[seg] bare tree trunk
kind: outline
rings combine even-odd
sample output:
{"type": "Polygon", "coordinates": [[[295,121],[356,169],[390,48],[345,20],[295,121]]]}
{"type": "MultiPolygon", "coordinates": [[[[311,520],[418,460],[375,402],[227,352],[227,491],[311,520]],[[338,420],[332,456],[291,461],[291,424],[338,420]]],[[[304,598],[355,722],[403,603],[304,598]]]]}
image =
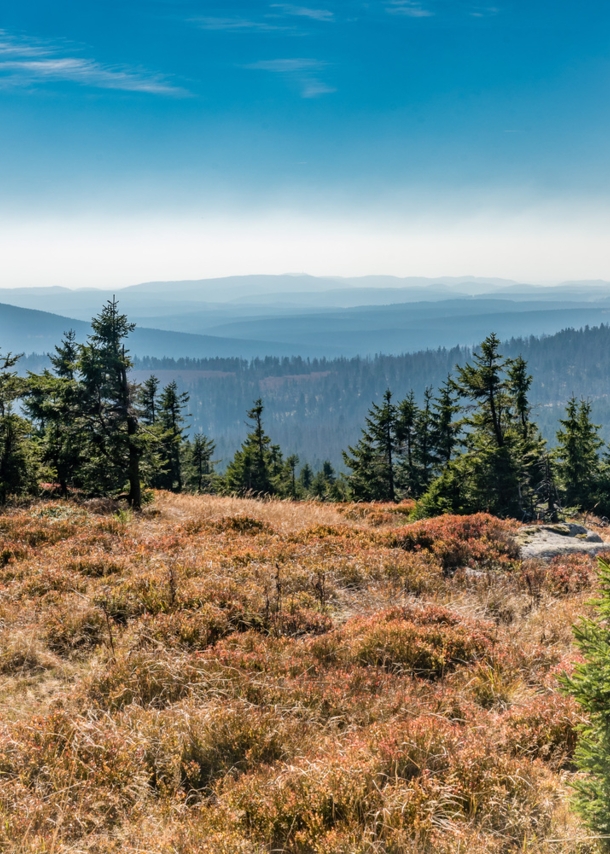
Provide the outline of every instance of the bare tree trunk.
{"type": "Polygon", "coordinates": [[[139,464],[140,458],[139,450],[134,442],[134,438],[137,432],[137,420],[134,416],[130,415],[127,420],[128,434],[129,460],[128,468],[129,484],[129,502],[132,508],[136,510],[140,510],[142,501],[139,464]]]}

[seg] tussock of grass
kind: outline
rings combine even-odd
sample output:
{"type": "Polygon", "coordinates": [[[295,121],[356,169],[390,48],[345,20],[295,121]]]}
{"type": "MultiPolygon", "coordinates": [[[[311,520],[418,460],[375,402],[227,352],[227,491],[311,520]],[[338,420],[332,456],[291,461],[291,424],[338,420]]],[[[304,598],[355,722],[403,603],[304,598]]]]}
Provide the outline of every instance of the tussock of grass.
{"type": "Polygon", "coordinates": [[[0,515],[0,850],[10,852],[120,852],[240,854],[438,854],[594,851],[566,804],[579,711],[558,689],[557,675],[574,663],[570,624],[583,612],[596,582],[592,560],[578,555],[543,563],[519,561],[511,539],[512,524],[483,515],[408,523],[411,505],[335,505],[160,495],[139,517],[117,516],[112,502],[42,503],[0,515]]]}

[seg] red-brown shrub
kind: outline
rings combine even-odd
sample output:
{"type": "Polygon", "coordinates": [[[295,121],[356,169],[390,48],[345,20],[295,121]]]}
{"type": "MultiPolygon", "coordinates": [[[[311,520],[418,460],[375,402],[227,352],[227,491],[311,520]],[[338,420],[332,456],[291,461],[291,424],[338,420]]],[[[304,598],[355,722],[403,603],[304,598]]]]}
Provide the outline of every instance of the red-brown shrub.
{"type": "Polygon", "coordinates": [[[468,565],[493,569],[510,567],[518,557],[518,549],[510,536],[516,529],[515,523],[499,519],[488,514],[481,513],[471,516],[447,515],[410,524],[388,535],[388,542],[409,551],[426,550],[432,552],[441,562],[444,570],[449,571],[468,565]]]}
{"type": "Polygon", "coordinates": [[[349,621],[342,630],[342,637],[348,646],[350,659],[361,664],[379,666],[393,670],[410,672],[418,676],[437,678],[456,667],[482,658],[490,654],[493,646],[492,630],[489,625],[460,617],[450,610],[435,606],[419,608],[413,607],[393,608],[368,618],[349,621]]]}

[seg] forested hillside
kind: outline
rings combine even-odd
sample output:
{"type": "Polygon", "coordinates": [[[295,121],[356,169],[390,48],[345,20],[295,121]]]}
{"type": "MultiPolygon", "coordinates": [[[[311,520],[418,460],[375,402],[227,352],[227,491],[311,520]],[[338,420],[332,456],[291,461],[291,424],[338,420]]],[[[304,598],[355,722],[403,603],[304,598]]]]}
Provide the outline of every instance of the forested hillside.
{"type": "MultiPolygon", "coordinates": [[[[263,397],[267,425],[272,438],[289,453],[297,453],[316,468],[325,458],[341,467],[341,451],[356,440],[371,401],[379,402],[388,386],[400,398],[413,388],[417,402],[421,402],[426,386],[439,387],[457,364],[465,364],[471,353],[470,349],[456,347],[396,356],[344,359],[265,358],[249,361],[238,359],[184,359],[136,358],[134,375],[140,382],[154,372],[164,383],[175,378],[180,389],[190,392],[191,431],[203,431],[216,441],[218,459],[228,461],[245,436],[244,414],[256,398],[263,397]]],[[[593,420],[602,425],[601,435],[606,441],[610,439],[610,326],[602,325],[577,331],[569,329],[548,337],[509,340],[500,347],[505,356],[523,355],[533,379],[530,395],[535,418],[547,440],[553,443],[558,422],[571,395],[591,398],[593,420]]],[[[36,366],[40,360],[30,356],[26,364],[36,366]]]]}

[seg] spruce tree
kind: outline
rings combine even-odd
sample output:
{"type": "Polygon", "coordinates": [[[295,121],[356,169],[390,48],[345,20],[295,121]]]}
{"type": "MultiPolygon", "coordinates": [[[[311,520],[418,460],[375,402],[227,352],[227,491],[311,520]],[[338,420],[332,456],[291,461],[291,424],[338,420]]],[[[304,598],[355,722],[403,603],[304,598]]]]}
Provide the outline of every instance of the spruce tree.
{"type": "Polygon", "coordinates": [[[36,448],[33,441],[31,423],[15,412],[15,406],[23,397],[26,391],[26,383],[13,369],[22,356],[9,354],[0,357],[0,504],[4,505],[10,497],[34,493],[37,488],[38,462],[36,448]]]}
{"type": "Polygon", "coordinates": [[[533,377],[528,374],[526,360],[519,356],[513,360],[507,361],[507,389],[511,397],[517,429],[523,439],[528,439],[530,431],[530,417],[531,409],[528,396],[533,377]]]}
{"type": "Polygon", "coordinates": [[[299,459],[298,455],[294,454],[287,457],[286,463],[289,473],[289,480],[290,496],[294,501],[298,496],[297,487],[296,468],[299,463],[299,459]]]}
{"type": "Polygon", "coordinates": [[[419,420],[419,410],[416,404],[413,390],[399,403],[397,408],[396,437],[400,462],[397,477],[401,493],[408,497],[415,498],[419,496],[419,480],[417,462],[417,428],[419,420]]]}
{"type": "Polygon", "coordinates": [[[333,467],[329,460],[323,462],[322,468],[315,475],[312,480],[309,493],[313,497],[325,501],[340,501],[346,498],[344,486],[339,480],[333,467]]]}
{"type": "Polygon", "coordinates": [[[142,500],[140,476],[140,461],[143,449],[143,438],[140,434],[135,397],[137,388],[127,380],[132,363],[125,348],[125,340],[136,325],[128,322],[126,315],[119,313],[117,302],[114,298],[106,303],[99,315],[91,320],[92,332],[86,344],[80,348],[77,366],[81,387],[79,419],[83,432],[83,439],[86,445],[81,475],[86,490],[93,494],[120,495],[126,487],[128,503],[135,509],[140,509],[142,500]]]}
{"type": "Polygon", "coordinates": [[[453,458],[455,450],[459,443],[459,438],[462,427],[460,420],[455,419],[461,409],[457,402],[455,386],[449,376],[446,381],[440,388],[432,404],[432,441],[435,472],[439,475],[453,458]]]}
{"type": "Polygon", "coordinates": [[[300,471],[298,480],[300,489],[306,497],[309,495],[314,475],[312,468],[307,462],[300,471]]]}
{"type": "Polygon", "coordinates": [[[215,442],[199,432],[190,444],[188,450],[187,484],[190,490],[198,494],[213,492],[216,479],[212,458],[215,450],[215,442]]]}
{"type": "Polygon", "coordinates": [[[155,419],[155,423],[159,430],[159,452],[164,466],[157,476],[155,484],[160,488],[176,492],[181,492],[183,487],[182,464],[186,428],[184,411],[190,398],[187,392],[179,393],[176,381],[171,381],[164,389],[160,396],[155,419]]]}
{"type": "Polygon", "coordinates": [[[601,594],[596,603],[596,614],[591,618],[581,619],[574,630],[576,643],[585,661],[576,665],[573,676],[564,678],[564,685],[580,704],[588,721],[581,727],[575,755],[577,767],[582,773],[573,784],[576,791],[576,807],[598,839],[601,850],[610,852],[610,635],[608,628],[610,617],[610,564],[598,557],[601,594]]]}
{"type": "Polygon", "coordinates": [[[555,453],[565,506],[591,509],[596,505],[601,471],[599,452],[603,444],[598,434],[599,426],[591,422],[591,404],[584,400],[578,401],[573,395],[567,403],[565,418],[560,420],[561,428],[557,433],[558,444],[555,453]]]}
{"type": "Polygon", "coordinates": [[[343,455],[346,466],[351,469],[351,474],[346,478],[353,496],[356,500],[369,500],[394,501],[396,497],[395,469],[398,446],[396,408],[393,404],[391,390],[384,392],[383,403],[379,405],[373,403],[366,420],[366,427],[362,432],[361,439],[355,447],[350,447],[343,455]]]}
{"type": "Polygon", "coordinates": [[[247,414],[248,419],[252,422],[252,428],[246,439],[229,464],[224,476],[224,487],[227,492],[240,495],[266,496],[275,494],[277,490],[274,481],[278,460],[278,448],[271,445],[271,440],[264,430],[262,418],[264,407],[261,399],[257,399],[252,408],[247,414]]]}
{"type": "Polygon", "coordinates": [[[158,401],[158,391],[160,382],[155,375],[151,375],[148,379],[143,382],[138,391],[137,397],[140,408],[140,417],[143,423],[151,426],[155,425],[157,419],[159,402],[158,401]]]}
{"type": "Polygon", "coordinates": [[[417,495],[422,494],[427,488],[432,480],[434,459],[434,422],[432,410],[432,389],[428,386],[424,392],[424,402],[417,414],[415,426],[415,445],[414,449],[415,469],[415,491],[417,495]]]}
{"type": "Polygon", "coordinates": [[[50,466],[50,474],[59,484],[62,496],[67,497],[69,487],[80,486],[79,472],[84,459],[85,449],[81,419],[81,386],[76,376],[78,352],[74,331],[70,331],[64,337],[61,344],[55,348],[55,353],[50,356],[53,372],[45,369],[41,375],[29,374],[27,396],[25,400],[25,409],[38,427],[42,462],[50,466]]]}
{"type": "Polygon", "coordinates": [[[528,396],[531,381],[524,359],[504,360],[499,351],[499,339],[492,333],[481,345],[472,362],[458,368],[454,386],[460,397],[470,403],[463,421],[466,430],[462,440],[465,452],[450,460],[421,501],[420,512],[425,515],[448,511],[462,513],[485,511],[501,516],[523,517],[533,512],[537,487],[543,480],[544,443],[530,419],[528,396]]]}

